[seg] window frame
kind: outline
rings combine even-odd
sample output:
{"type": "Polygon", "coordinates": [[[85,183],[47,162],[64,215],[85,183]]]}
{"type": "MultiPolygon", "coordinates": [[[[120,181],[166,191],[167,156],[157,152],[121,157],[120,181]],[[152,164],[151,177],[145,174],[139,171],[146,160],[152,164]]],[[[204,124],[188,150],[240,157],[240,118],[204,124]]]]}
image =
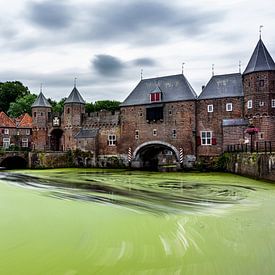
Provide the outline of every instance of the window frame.
{"type": "Polygon", "coordinates": [[[208,113],[212,113],[214,109],[214,108],[213,104],[208,104],[207,107],[207,111],[208,113]]]}
{"type": "Polygon", "coordinates": [[[6,128],[5,127],[4,132],[5,135],[9,135],[9,130],[10,129],[6,128]]]}
{"type": "Polygon", "coordinates": [[[233,110],[233,105],[230,101],[230,103],[226,103],[226,111],[228,112],[232,112],[233,110]]]}
{"type": "Polygon", "coordinates": [[[247,101],[247,109],[252,109],[253,107],[253,103],[252,99],[251,99],[247,101]]]}
{"type": "Polygon", "coordinates": [[[23,145],[20,145],[24,148],[28,148],[29,144],[29,139],[27,138],[22,138],[21,143],[23,145]]]}
{"type": "Polygon", "coordinates": [[[201,145],[206,146],[212,145],[213,132],[211,131],[201,131],[200,134],[201,141],[201,145]],[[208,135],[209,133],[209,137],[208,135]]]}
{"type": "Polygon", "coordinates": [[[114,134],[109,134],[108,137],[108,146],[116,146],[116,140],[117,142],[116,138],[116,135],[114,134]]]}
{"type": "Polygon", "coordinates": [[[154,93],[150,93],[150,101],[151,103],[156,102],[160,102],[161,100],[161,92],[152,92],[154,93]]]}
{"type": "Polygon", "coordinates": [[[10,138],[3,138],[2,142],[3,140],[3,147],[4,149],[8,149],[10,146],[10,138]]]}
{"type": "Polygon", "coordinates": [[[275,99],[271,99],[271,108],[275,108],[275,99]]]}
{"type": "Polygon", "coordinates": [[[157,129],[153,129],[153,136],[157,136],[157,129]]]}

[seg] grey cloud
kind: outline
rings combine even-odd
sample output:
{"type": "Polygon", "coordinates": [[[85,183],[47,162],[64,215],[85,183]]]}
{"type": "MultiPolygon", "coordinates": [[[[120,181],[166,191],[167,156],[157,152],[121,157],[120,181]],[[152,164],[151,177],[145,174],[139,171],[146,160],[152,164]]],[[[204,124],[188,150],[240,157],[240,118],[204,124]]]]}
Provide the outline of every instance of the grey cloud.
{"type": "Polygon", "coordinates": [[[155,66],[156,64],[156,63],[153,59],[149,58],[140,58],[133,60],[133,62],[132,62],[134,66],[155,66]]]}
{"type": "Polygon", "coordinates": [[[67,27],[69,26],[72,19],[72,10],[69,5],[67,5],[61,2],[51,1],[45,1],[43,2],[34,2],[29,5],[29,19],[31,22],[36,24],[42,27],[50,29],[54,29],[58,28],[58,29],[67,27]]]}
{"type": "Polygon", "coordinates": [[[178,7],[172,4],[167,4],[162,1],[146,1],[143,0],[131,2],[123,1],[119,3],[115,2],[114,1],[105,6],[100,5],[93,8],[95,16],[92,18],[93,26],[87,37],[91,39],[95,39],[104,40],[128,38],[129,39],[146,43],[146,39],[150,43],[157,43],[161,41],[169,39],[170,35],[176,31],[183,34],[187,34],[191,36],[196,36],[203,32],[209,24],[222,20],[221,16],[211,11],[206,11],[190,6],[182,6],[178,7]],[[141,38],[142,36],[147,38],[141,38]]]}
{"type": "Polygon", "coordinates": [[[102,75],[111,76],[117,75],[118,74],[122,71],[125,66],[125,64],[119,59],[115,57],[110,55],[100,54],[101,55],[96,55],[94,59],[91,61],[93,66],[98,73],[102,75]]]}

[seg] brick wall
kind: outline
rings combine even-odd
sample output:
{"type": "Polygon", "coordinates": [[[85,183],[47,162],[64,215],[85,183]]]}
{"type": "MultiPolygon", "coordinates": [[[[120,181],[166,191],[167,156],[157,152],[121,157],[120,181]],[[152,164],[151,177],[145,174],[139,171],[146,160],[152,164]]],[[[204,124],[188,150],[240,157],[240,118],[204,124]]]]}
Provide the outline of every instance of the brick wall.
{"type": "MultiPolygon", "coordinates": [[[[229,98],[210,99],[204,100],[197,100],[197,137],[198,143],[197,152],[199,156],[213,156],[221,154],[223,150],[223,139],[222,120],[225,119],[241,118],[243,111],[243,97],[231,97],[229,98]],[[213,145],[202,145],[200,139],[202,131],[208,131],[212,132],[213,141],[213,145]],[[226,111],[226,103],[232,103],[232,111],[226,111]],[[213,105],[213,112],[208,112],[208,105],[213,105]]],[[[233,144],[239,142],[239,137],[236,137],[235,142],[232,137],[233,144]]]]}
{"type": "Polygon", "coordinates": [[[149,122],[146,119],[146,109],[150,105],[144,105],[124,107],[121,108],[121,141],[118,146],[120,154],[127,154],[129,146],[131,147],[133,152],[139,145],[149,141],[164,141],[174,146],[178,149],[181,147],[184,148],[184,155],[195,155],[195,137],[193,133],[195,130],[195,101],[184,101],[182,102],[165,103],[163,106],[163,121],[149,122]],[[172,132],[176,129],[176,133],[172,132]]]}

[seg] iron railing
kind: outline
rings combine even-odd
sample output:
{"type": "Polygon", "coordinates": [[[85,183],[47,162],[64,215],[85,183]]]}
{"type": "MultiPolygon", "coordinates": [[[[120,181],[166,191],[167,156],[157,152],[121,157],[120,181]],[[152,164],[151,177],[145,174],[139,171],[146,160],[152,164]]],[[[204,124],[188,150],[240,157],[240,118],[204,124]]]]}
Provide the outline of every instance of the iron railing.
{"type": "Polygon", "coordinates": [[[253,153],[251,152],[262,153],[270,153],[275,152],[275,141],[263,141],[261,142],[257,142],[253,145],[251,147],[251,144],[237,144],[227,145],[225,152],[248,152],[253,153]]]}

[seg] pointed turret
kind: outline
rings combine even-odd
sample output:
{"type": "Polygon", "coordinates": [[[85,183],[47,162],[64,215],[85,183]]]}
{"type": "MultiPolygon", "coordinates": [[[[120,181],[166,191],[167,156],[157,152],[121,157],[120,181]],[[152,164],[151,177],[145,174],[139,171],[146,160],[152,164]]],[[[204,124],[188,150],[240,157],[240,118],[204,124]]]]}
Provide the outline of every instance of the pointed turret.
{"type": "Polygon", "coordinates": [[[52,107],[46,98],[41,91],[40,93],[35,101],[32,105],[31,107],[33,108],[36,107],[43,107],[50,108],[52,107]]]}
{"type": "Polygon", "coordinates": [[[247,66],[243,74],[245,75],[251,73],[255,72],[268,71],[275,71],[275,64],[271,56],[265,46],[261,38],[260,38],[247,66]]]}
{"type": "Polygon", "coordinates": [[[85,102],[81,95],[80,94],[76,87],[74,87],[68,98],[65,100],[64,104],[73,103],[85,104],[85,102]]]}

